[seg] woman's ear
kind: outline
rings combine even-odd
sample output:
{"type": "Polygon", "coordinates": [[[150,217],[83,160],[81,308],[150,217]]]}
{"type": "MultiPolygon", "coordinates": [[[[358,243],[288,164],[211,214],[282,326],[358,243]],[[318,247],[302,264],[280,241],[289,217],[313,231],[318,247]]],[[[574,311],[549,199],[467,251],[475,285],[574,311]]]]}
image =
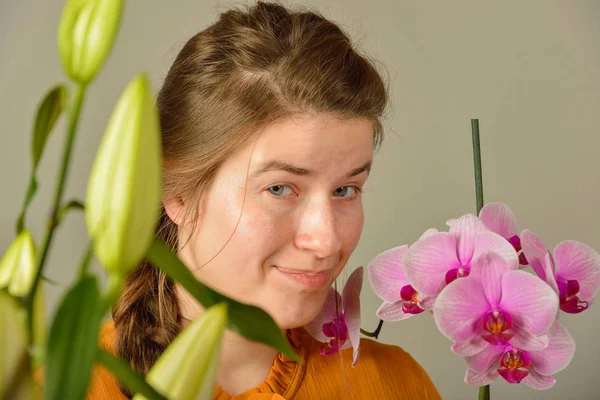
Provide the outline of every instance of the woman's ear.
{"type": "Polygon", "coordinates": [[[172,197],[163,197],[163,204],[165,211],[168,216],[176,225],[181,226],[185,215],[185,204],[183,198],[178,196],[174,196],[172,197]]]}

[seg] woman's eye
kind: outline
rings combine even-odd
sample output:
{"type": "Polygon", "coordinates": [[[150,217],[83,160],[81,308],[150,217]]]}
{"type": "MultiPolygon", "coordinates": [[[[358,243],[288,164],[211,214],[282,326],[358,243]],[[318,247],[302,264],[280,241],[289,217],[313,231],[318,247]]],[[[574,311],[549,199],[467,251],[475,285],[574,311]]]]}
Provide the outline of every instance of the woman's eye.
{"type": "Polygon", "coordinates": [[[275,185],[268,188],[268,189],[271,194],[275,196],[282,197],[287,194],[289,195],[289,192],[291,192],[291,188],[289,186],[285,185],[275,185]],[[286,193],[286,189],[288,190],[286,193]]]}
{"type": "Polygon", "coordinates": [[[358,187],[352,186],[344,186],[339,188],[334,191],[334,195],[341,197],[348,198],[355,198],[358,194],[358,193],[363,191],[358,187]]]}

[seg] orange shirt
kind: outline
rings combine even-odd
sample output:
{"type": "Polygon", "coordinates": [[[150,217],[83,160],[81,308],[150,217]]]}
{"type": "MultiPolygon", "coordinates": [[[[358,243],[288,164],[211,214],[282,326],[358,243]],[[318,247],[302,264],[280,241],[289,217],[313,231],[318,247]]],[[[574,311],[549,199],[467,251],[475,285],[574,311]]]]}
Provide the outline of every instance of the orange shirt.
{"type": "MultiPolygon", "coordinates": [[[[371,400],[439,400],[440,396],[429,377],[420,365],[407,353],[397,346],[382,344],[369,339],[361,339],[360,357],[356,366],[352,367],[352,349],[342,350],[342,358],[338,354],[327,356],[319,354],[321,343],[317,341],[303,329],[295,329],[288,332],[288,338],[294,349],[305,361],[301,363],[297,363],[280,354],[276,358],[268,375],[262,384],[239,395],[231,396],[217,385],[213,400],[336,400],[340,399],[371,400]]],[[[116,379],[103,366],[95,366],[87,395],[87,400],[117,400],[126,399],[120,392],[116,379]]],[[[100,346],[114,353],[115,328],[112,322],[103,323],[100,335],[100,346]]]]}

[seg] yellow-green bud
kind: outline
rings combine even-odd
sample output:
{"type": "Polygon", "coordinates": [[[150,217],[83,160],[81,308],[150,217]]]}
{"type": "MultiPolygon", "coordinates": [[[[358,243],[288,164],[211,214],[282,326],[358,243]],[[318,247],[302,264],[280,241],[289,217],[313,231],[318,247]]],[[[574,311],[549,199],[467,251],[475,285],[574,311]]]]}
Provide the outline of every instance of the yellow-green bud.
{"type": "Polygon", "coordinates": [[[27,335],[23,325],[19,310],[15,300],[0,290],[0,393],[4,393],[6,399],[23,400],[39,399],[41,395],[41,391],[37,389],[33,380],[31,368],[31,361],[27,349],[27,335]],[[6,393],[8,387],[11,387],[11,393],[6,393]]]}
{"type": "Polygon", "coordinates": [[[160,125],[151,87],[145,74],[139,74],[128,85],[122,94],[112,114],[95,159],[88,183],[86,199],[85,215],[88,232],[94,243],[94,251],[102,265],[110,272],[124,274],[137,265],[145,255],[147,250],[155,235],[155,230],[160,213],[161,185],[162,177],[160,125]]]}
{"type": "Polygon", "coordinates": [[[58,45],[61,61],[66,72],[71,79],[83,84],[92,81],[105,62],[114,44],[119,28],[123,7],[123,0],[68,0],[64,8],[58,30],[58,45]]]}
{"type": "MultiPolygon", "coordinates": [[[[168,398],[183,400],[206,400],[211,399],[214,391],[221,346],[222,337],[227,321],[227,303],[221,303],[207,309],[203,315],[192,322],[183,330],[167,348],[147,374],[146,379],[155,389],[168,398]]],[[[141,400],[146,398],[137,394],[133,399],[141,400]]]]}
{"type": "Polygon", "coordinates": [[[20,233],[9,247],[0,262],[0,288],[8,288],[8,292],[14,296],[24,296],[28,294],[30,290],[36,275],[36,269],[35,246],[30,231],[26,229],[20,233]]]}

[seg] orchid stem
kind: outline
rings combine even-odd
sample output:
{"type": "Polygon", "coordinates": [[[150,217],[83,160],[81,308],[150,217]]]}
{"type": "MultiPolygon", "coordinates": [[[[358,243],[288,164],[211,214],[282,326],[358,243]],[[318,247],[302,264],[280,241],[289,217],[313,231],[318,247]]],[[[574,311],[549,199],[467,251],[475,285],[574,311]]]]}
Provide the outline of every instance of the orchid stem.
{"type": "Polygon", "coordinates": [[[374,332],[370,332],[366,331],[361,328],[360,331],[363,335],[370,337],[375,337],[373,338],[377,339],[382,327],[384,321],[380,319],[379,323],[375,331],[374,332]]]}
{"type": "Polygon", "coordinates": [[[483,386],[479,387],[479,395],[478,399],[481,400],[490,400],[490,389],[489,385],[485,385],[487,386],[483,386]]]}
{"type": "MultiPolygon", "coordinates": [[[[471,121],[473,149],[474,169],[475,181],[477,216],[483,207],[483,191],[482,174],[481,155],[479,131],[479,119],[472,119],[471,121]]],[[[490,389],[489,385],[479,387],[479,400],[490,400],[490,389]]]]}
{"type": "Polygon", "coordinates": [[[479,128],[479,119],[472,119],[471,122],[472,134],[473,150],[474,166],[475,180],[476,198],[477,214],[478,216],[480,211],[483,207],[483,189],[482,176],[481,153],[480,145],[479,128]]]}

